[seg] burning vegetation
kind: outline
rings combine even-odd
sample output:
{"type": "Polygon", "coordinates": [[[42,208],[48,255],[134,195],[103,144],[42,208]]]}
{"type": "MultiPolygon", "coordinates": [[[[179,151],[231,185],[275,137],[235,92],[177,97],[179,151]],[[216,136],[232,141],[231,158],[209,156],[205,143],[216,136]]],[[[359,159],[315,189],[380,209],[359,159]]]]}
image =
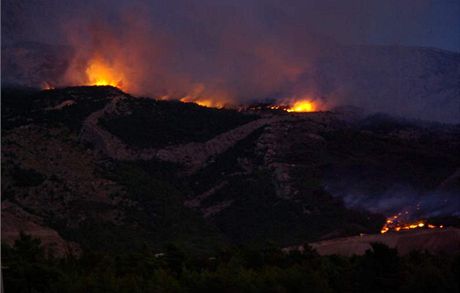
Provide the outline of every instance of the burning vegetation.
{"type": "Polygon", "coordinates": [[[86,74],[88,81],[88,85],[105,86],[109,85],[115,87],[122,88],[123,84],[124,76],[122,72],[115,69],[102,58],[101,57],[97,57],[90,60],[86,69],[86,74]]]}
{"type": "Polygon", "coordinates": [[[211,98],[195,98],[191,96],[186,96],[180,99],[181,102],[190,103],[194,103],[200,106],[210,108],[222,108],[225,106],[224,103],[218,101],[211,98]]]}
{"type": "Polygon", "coordinates": [[[277,105],[272,105],[268,106],[268,109],[273,110],[280,110],[288,112],[296,112],[300,113],[311,112],[319,111],[320,107],[319,108],[319,103],[311,99],[300,99],[298,100],[283,100],[277,105]]]}
{"type": "Polygon", "coordinates": [[[417,229],[434,229],[439,228],[441,229],[445,227],[442,225],[435,225],[430,223],[426,220],[408,221],[407,219],[409,214],[408,210],[403,213],[401,212],[388,218],[387,219],[380,232],[382,234],[386,233],[390,231],[398,232],[403,231],[417,229]]]}
{"type": "Polygon", "coordinates": [[[299,100],[287,103],[283,102],[279,105],[270,106],[269,108],[273,110],[282,110],[288,112],[313,112],[319,110],[316,108],[318,108],[315,102],[311,100],[307,99],[301,99],[303,100],[299,100]]]}
{"type": "Polygon", "coordinates": [[[314,102],[310,100],[299,100],[297,101],[296,101],[285,111],[290,112],[313,112],[317,110],[317,108],[314,102]]]}
{"type": "MultiPolygon", "coordinates": [[[[262,104],[250,106],[249,105],[248,109],[255,110],[279,110],[287,112],[300,112],[298,113],[307,112],[314,112],[319,110],[318,104],[312,100],[298,100],[291,103],[286,103],[282,102],[278,105],[266,104],[262,104]]],[[[213,108],[223,108],[227,105],[231,105],[231,103],[223,102],[224,100],[212,98],[203,97],[199,96],[188,95],[180,99],[180,101],[190,103],[194,103],[204,107],[213,108]]]]}

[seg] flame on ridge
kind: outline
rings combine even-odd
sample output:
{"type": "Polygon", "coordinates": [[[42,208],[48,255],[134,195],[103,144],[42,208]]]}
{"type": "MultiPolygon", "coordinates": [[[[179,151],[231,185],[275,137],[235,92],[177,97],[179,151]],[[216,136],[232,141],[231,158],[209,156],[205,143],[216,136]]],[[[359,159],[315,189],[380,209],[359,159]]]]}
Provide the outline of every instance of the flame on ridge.
{"type": "Polygon", "coordinates": [[[89,61],[85,72],[87,77],[87,81],[88,85],[105,86],[107,85],[116,87],[121,88],[123,87],[123,83],[124,77],[123,73],[112,66],[108,61],[101,57],[98,56],[93,58],[89,61]]]}
{"type": "Polygon", "coordinates": [[[406,210],[404,213],[399,213],[388,218],[387,219],[384,225],[381,229],[380,233],[383,234],[392,231],[398,232],[403,231],[409,230],[426,228],[427,229],[444,228],[444,225],[436,225],[429,223],[425,220],[420,220],[409,222],[404,221],[403,218],[409,214],[406,210]]]}
{"type": "Polygon", "coordinates": [[[225,106],[224,103],[214,100],[210,98],[204,98],[198,97],[186,96],[180,99],[181,102],[191,103],[194,103],[199,105],[203,107],[214,108],[222,108],[225,106]]]}
{"type": "Polygon", "coordinates": [[[316,107],[315,103],[311,100],[299,100],[297,101],[296,101],[285,111],[290,112],[311,112],[316,111],[316,107]]]}
{"type": "Polygon", "coordinates": [[[296,98],[290,98],[288,99],[282,99],[278,105],[273,105],[269,107],[270,109],[275,110],[282,110],[288,112],[299,112],[297,113],[313,112],[318,111],[320,107],[319,106],[318,102],[308,98],[294,99],[296,98]]]}
{"type": "Polygon", "coordinates": [[[211,108],[224,108],[226,105],[228,100],[225,98],[225,94],[213,91],[210,92],[206,91],[205,85],[201,83],[196,83],[185,96],[179,99],[181,102],[190,103],[194,103],[201,106],[211,108]]]}

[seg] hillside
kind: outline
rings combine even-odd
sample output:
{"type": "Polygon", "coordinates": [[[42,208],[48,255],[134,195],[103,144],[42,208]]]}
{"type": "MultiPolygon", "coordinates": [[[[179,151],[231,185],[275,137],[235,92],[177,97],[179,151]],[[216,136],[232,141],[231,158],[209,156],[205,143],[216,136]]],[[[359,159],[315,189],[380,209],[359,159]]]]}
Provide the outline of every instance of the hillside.
{"type": "MultiPolygon", "coordinates": [[[[406,121],[386,116],[357,118],[338,112],[324,112],[293,114],[276,111],[242,111],[210,109],[193,104],[133,97],[112,87],[77,87],[45,91],[3,89],[2,96],[2,195],[2,240],[12,243],[23,231],[42,238],[46,244],[57,243],[56,249],[62,252],[68,249],[121,250],[139,248],[146,243],[158,248],[170,242],[183,243],[189,250],[200,251],[225,243],[258,243],[272,241],[284,246],[342,236],[378,232],[384,223],[387,210],[356,204],[359,200],[350,201],[351,194],[367,203],[371,199],[382,199],[399,185],[410,186],[416,195],[435,192],[444,200],[449,200],[450,211],[438,205],[438,215],[458,217],[452,211],[458,211],[458,178],[460,135],[458,126],[406,121]]],[[[407,208],[409,204],[417,205],[417,201],[411,197],[411,201],[395,204],[392,209],[407,208]]]]}
{"type": "Polygon", "coordinates": [[[410,231],[399,233],[391,233],[375,235],[363,235],[316,242],[310,245],[321,255],[342,255],[346,256],[359,255],[363,255],[366,251],[370,250],[373,243],[382,243],[397,250],[400,255],[405,255],[415,251],[423,251],[435,254],[440,253],[460,251],[460,229],[456,228],[449,228],[445,229],[425,230],[410,231]]]}
{"type": "MultiPolygon", "coordinates": [[[[321,54],[311,59],[309,66],[301,71],[294,80],[266,95],[274,98],[307,94],[317,97],[325,97],[329,104],[338,106],[349,105],[360,107],[370,112],[383,112],[405,117],[451,123],[460,123],[460,84],[460,54],[431,48],[396,46],[335,46],[322,48],[321,54]]],[[[5,42],[2,51],[2,66],[3,85],[7,84],[42,87],[45,81],[54,86],[72,85],[76,82],[66,80],[67,72],[75,54],[70,47],[29,42],[5,42]]],[[[24,4],[15,3],[10,9],[20,12],[24,4]]],[[[165,89],[161,88],[146,88],[142,92],[160,92],[165,89]]],[[[10,33],[13,37],[15,25],[10,33]]],[[[245,97],[244,102],[253,97],[245,97]]],[[[171,92],[178,90],[173,88],[171,92]]]]}

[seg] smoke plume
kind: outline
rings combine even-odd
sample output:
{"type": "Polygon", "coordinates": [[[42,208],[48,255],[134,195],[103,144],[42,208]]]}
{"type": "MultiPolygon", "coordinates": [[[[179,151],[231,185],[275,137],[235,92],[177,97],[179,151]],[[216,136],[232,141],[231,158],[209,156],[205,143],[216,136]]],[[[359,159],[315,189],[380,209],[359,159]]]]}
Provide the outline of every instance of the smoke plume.
{"type": "Polygon", "coordinates": [[[377,193],[363,192],[356,190],[339,190],[332,185],[328,185],[326,189],[335,196],[342,198],[346,206],[350,208],[358,208],[389,216],[399,213],[407,213],[408,218],[414,220],[423,218],[427,218],[443,216],[449,216],[460,217],[460,200],[455,193],[440,190],[430,191],[419,191],[406,185],[395,185],[382,192],[377,193]]]}

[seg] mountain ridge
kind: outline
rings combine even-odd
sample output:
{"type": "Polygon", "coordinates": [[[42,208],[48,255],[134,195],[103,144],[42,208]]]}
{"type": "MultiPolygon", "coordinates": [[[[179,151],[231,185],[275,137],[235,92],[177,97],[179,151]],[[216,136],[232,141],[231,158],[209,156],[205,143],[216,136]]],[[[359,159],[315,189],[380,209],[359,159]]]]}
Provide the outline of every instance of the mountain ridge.
{"type": "MultiPolygon", "coordinates": [[[[365,180],[354,186],[377,200],[381,193],[391,192],[396,178],[423,191],[431,191],[451,176],[449,193],[441,197],[449,199],[451,207],[459,203],[454,195],[460,185],[453,176],[460,163],[455,151],[460,146],[458,126],[419,126],[411,124],[391,124],[392,129],[385,126],[386,119],[369,120],[364,124],[339,112],[289,113],[267,110],[242,112],[204,108],[190,103],[166,102],[136,98],[110,87],[80,87],[29,93],[4,91],[4,106],[2,110],[2,123],[8,127],[2,132],[2,194],[2,209],[14,205],[33,216],[23,217],[30,225],[23,225],[25,231],[34,235],[33,226],[42,225],[64,240],[60,245],[61,251],[66,249],[65,243],[76,243],[83,249],[107,249],[109,243],[118,243],[112,249],[130,249],[141,246],[144,241],[156,247],[171,241],[183,241],[193,250],[207,249],[218,243],[245,243],[272,240],[285,246],[327,238],[379,231],[386,218],[378,209],[370,213],[368,207],[348,205],[343,196],[326,187],[333,179],[339,184],[355,182],[355,177],[366,173],[365,180]],[[198,129],[208,136],[189,136],[192,141],[170,146],[171,134],[146,123],[136,124],[138,139],[149,150],[148,141],[155,148],[168,150],[192,147],[188,156],[180,151],[167,155],[120,157],[99,147],[98,136],[86,136],[89,116],[92,126],[113,138],[124,131],[123,124],[110,125],[120,117],[130,122],[154,115],[159,124],[170,121],[168,117],[179,109],[188,115],[177,116],[171,125],[179,139],[183,129],[198,129]],[[191,164],[184,158],[200,152],[204,153],[191,164]],[[206,148],[207,143],[198,141],[205,137],[213,147],[206,148]],[[28,111],[23,112],[22,103],[29,105],[28,111]]],[[[13,241],[20,231],[5,226],[6,231],[15,232],[4,235],[6,241],[13,241]]],[[[140,155],[142,151],[134,140],[128,145],[140,155]]],[[[106,144],[118,149],[117,144],[110,140],[106,144]]],[[[2,217],[21,216],[2,213],[2,217]]]]}

